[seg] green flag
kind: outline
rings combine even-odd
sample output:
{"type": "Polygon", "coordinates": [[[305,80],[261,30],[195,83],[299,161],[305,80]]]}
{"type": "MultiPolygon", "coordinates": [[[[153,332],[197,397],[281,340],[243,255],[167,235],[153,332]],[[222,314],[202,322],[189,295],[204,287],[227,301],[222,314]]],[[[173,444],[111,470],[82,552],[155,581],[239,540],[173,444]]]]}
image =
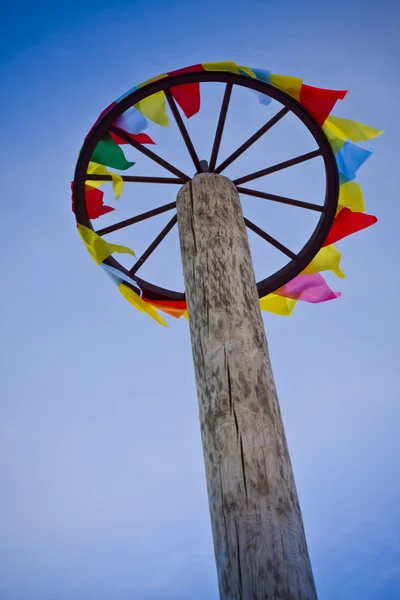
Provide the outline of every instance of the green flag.
{"type": "Polygon", "coordinates": [[[133,162],[127,161],[123,152],[119,145],[114,141],[108,132],[107,132],[102,140],[98,142],[92,155],[91,161],[106,166],[121,170],[125,170],[136,164],[133,162]]]}

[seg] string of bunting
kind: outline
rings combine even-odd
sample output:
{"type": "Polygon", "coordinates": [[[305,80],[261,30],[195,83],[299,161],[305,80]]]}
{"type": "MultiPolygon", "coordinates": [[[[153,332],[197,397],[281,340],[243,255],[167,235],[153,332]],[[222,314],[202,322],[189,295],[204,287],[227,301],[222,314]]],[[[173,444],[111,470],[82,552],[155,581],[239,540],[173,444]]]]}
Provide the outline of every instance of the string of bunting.
{"type": "MultiPolygon", "coordinates": [[[[154,81],[185,73],[212,71],[240,74],[265,82],[285,92],[297,100],[314,118],[322,128],[334,153],[340,184],[338,207],[334,221],[323,246],[303,272],[288,283],[260,300],[261,310],[286,316],[291,314],[297,302],[320,303],[338,298],[342,294],[331,290],[321,274],[325,271],[331,271],[339,277],[346,277],[340,268],[341,254],[334,244],[342,239],[374,224],[378,218],[366,213],[361,186],[354,181],[359,167],[371,156],[372,151],[364,149],[356,144],[378,137],[383,132],[358,122],[330,115],[337,101],[345,98],[347,91],[323,89],[306,85],[300,78],[272,73],[266,70],[241,66],[231,61],[199,64],[159,75],[131,89],[106,108],[99,117],[93,127],[116,105],[129,94],[154,81]]],[[[186,301],[154,301],[136,293],[130,286],[138,287],[137,283],[119,270],[103,263],[114,253],[126,253],[135,256],[134,252],[127,247],[109,243],[87,227],[78,223],[78,231],[92,259],[106,270],[118,287],[121,294],[138,310],[147,314],[161,324],[168,325],[158,311],[177,318],[182,316],[188,318],[186,301]]],[[[148,127],[148,120],[165,128],[169,124],[164,91],[160,91],[142,100],[122,114],[112,125],[140,144],[155,144],[152,138],[144,132],[148,127]]],[[[127,160],[121,147],[128,142],[113,132],[107,132],[97,144],[88,167],[88,173],[111,177],[115,198],[119,199],[125,186],[122,177],[108,168],[124,171],[131,168],[135,163],[127,160]]],[[[170,88],[171,95],[188,119],[199,112],[201,101],[200,82],[183,84],[170,88]]],[[[115,209],[103,204],[103,192],[99,189],[110,179],[85,182],[85,199],[88,217],[95,219],[115,209]]],[[[271,100],[268,96],[255,91],[261,104],[269,104],[271,100]]],[[[74,212],[74,201],[72,193],[72,208],[74,212]]]]}

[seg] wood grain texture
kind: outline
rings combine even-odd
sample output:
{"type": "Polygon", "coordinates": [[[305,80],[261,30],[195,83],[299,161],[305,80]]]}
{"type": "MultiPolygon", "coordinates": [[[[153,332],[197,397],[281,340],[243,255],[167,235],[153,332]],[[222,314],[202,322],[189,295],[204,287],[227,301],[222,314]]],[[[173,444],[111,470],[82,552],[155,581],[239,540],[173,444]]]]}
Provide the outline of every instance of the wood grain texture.
{"type": "Polygon", "coordinates": [[[221,600],[313,600],[317,597],[305,537],[303,523],[278,402],[258,299],[256,284],[239,196],[233,183],[221,175],[204,173],[197,175],[180,190],[177,200],[178,221],[199,405],[199,410],[210,510],[221,600]]]}

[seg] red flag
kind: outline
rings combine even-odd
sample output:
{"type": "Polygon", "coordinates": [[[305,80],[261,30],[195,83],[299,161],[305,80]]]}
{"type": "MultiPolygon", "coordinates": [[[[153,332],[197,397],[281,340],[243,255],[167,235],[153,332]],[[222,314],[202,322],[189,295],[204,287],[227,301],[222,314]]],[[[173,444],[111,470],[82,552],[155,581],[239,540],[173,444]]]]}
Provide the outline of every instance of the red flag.
{"type": "Polygon", "coordinates": [[[337,100],[342,99],[346,96],[347,92],[346,90],[331,90],[314,87],[303,84],[301,88],[299,98],[300,102],[313,116],[321,126],[322,126],[326,119],[329,115],[335,105],[337,100]]]}
{"type": "MultiPolygon", "coordinates": [[[[141,144],[155,144],[155,142],[147,134],[143,133],[136,134],[132,134],[128,132],[121,129],[127,136],[131,138],[137,142],[141,144]]],[[[119,145],[127,144],[129,143],[117,135],[111,131],[109,132],[113,140],[119,145]]]]}
{"type": "Polygon", "coordinates": [[[182,85],[170,88],[171,94],[184,113],[187,118],[189,118],[195,114],[200,111],[200,86],[199,82],[195,83],[183,84],[182,85]]]}
{"type": "Polygon", "coordinates": [[[204,72],[205,70],[202,64],[198,64],[186,67],[185,67],[168,73],[169,76],[173,76],[187,73],[200,72],[204,72]]]}
{"type": "MultiPolygon", "coordinates": [[[[103,204],[103,199],[104,193],[98,189],[85,184],[85,199],[86,207],[89,219],[95,219],[102,215],[106,214],[116,209],[109,206],[103,204]]],[[[72,210],[75,215],[74,196],[72,193],[72,210]]],[[[71,189],[73,192],[73,181],[71,184],[71,189]]]]}
{"type": "MultiPolygon", "coordinates": [[[[200,85],[198,81],[197,83],[189,83],[176,86],[170,88],[171,94],[184,113],[187,118],[189,118],[195,114],[200,110],[200,85]]],[[[200,64],[170,72],[167,74],[170,76],[186,73],[205,71],[201,64],[200,64]]]]}
{"type": "Polygon", "coordinates": [[[142,300],[154,306],[160,310],[176,318],[180,318],[187,309],[186,301],[179,301],[157,300],[152,300],[142,297],[142,300]]]}
{"type": "Polygon", "coordinates": [[[187,309],[187,304],[185,300],[180,301],[178,300],[153,300],[143,297],[142,299],[145,301],[156,305],[180,309],[185,310],[187,309]]]}
{"type": "Polygon", "coordinates": [[[354,212],[345,206],[336,216],[327,238],[322,246],[327,246],[332,244],[341,239],[368,227],[376,223],[378,219],[374,216],[361,212],[354,212]]]}

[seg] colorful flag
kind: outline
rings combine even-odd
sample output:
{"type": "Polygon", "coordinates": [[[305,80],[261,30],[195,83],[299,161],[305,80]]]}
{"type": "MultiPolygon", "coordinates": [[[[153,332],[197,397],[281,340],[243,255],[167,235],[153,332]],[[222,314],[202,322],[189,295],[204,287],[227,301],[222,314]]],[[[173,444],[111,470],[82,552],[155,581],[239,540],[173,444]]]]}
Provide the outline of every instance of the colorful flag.
{"type": "Polygon", "coordinates": [[[289,282],[274,292],[277,295],[296,300],[312,303],[319,303],[324,302],[338,298],[341,294],[338,292],[333,292],[329,287],[320,273],[313,273],[311,274],[299,275],[289,282]]]}
{"type": "Polygon", "coordinates": [[[350,208],[353,212],[364,212],[364,201],[361,186],[353,181],[349,181],[341,185],[339,189],[339,200],[338,198],[339,209],[346,207],[350,208]]]}
{"type": "Polygon", "coordinates": [[[196,83],[183,84],[176,86],[170,88],[171,94],[188,119],[189,118],[200,111],[200,85],[197,81],[196,83]]]}
{"type": "Polygon", "coordinates": [[[156,308],[175,318],[179,318],[184,315],[185,312],[187,312],[187,306],[186,301],[158,301],[150,300],[144,297],[142,297],[143,300],[151,304],[156,308]]]}
{"type": "MultiPolygon", "coordinates": [[[[124,182],[121,176],[108,170],[105,166],[91,161],[89,165],[87,170],[88,174],[107,175],[111,176],[114,194],[116,199],[120,197],[123,191],[124,186],[124,182]]],[[[97,188],[103,185],[109,181],[107,180],[101,181],[87,180],[91,182],[88,185],[93,188],[93,187],[97,188]]]]}
{"type": "Polygon", "coordinates": [[[341,183],[353,180],[356,176],[356,172],[360,167],[371,155],[372,151],[361,148],[350,142],[345,142],[341,148],[335,155],[336,162],[339,174],[343,177],[340,178],[341,183]]]}
{"type": "Polygon", "coordinates": [[[109,133],[106,133],[103,139],[99,141],[92,155],[91,160],[93,162],[121,170],[125,170],[136,164],[133,162],[127,161],[122,150],[111,137],[109,133]]]}
{"type": "MultiPolygon", "coordinates": [[[[248,68],[240,66],[239,70],[244,73],[251,77],[270,84],[271,83],[270,79],[271,71],[263,70],[255,68],[248,68]]],[[[272,101],[271,97],[264,93],[260,92],[256,90],[251,90],[257,97],[260,103],[264,105],[269,105],[272,101]]]]}
{"type": "MultiPolygon", "coordinates": [[[[114,210],[116,210],[110,206],[104,205],[103,200],[104,193],[100,190],[85,184],[85,201],[87,214],[88,218],[92,220],[97,218],[114,210]]],[[[72,194],[72,211],[75,215],[75,207],[74,194],[72,194]]],[[[71,189],[73,192],[73,181],[71,184],[71,189]]]]}
{"type": "MultiPolygon", "coordinates": [[[[170,90],[171,94],[188,119],[200,111],[200,82],[195,82],[193,83],[183,83],[178,86],[171,87],[170,90]]],[[[169,76],[179,75],[187,73],[200,72],[205,71],[201,64],[190,67],[181,69],[168,73],[169,76]]]]}
{"type": "Polygon", "coordinates": [[[285,92],[297,100],[299,100],[300,93],[303,81],[302,79],[290,76],[276,74],[270,73],[270,81],[272,85],[285,92]]]}
{"type": "Polygon", "coordinates": [[[132,107],[127,110],[118,118],[117,118],[113,124],[117,127],[129,133],[138,134],[142,132],[148,128],[148,122],[146,118],[134,107],[132,107]]]}
{"type": "Polygon", "coordinates": [[[222,62],[211,62],[202,64],[204,70],[209,71],[222,71],[229,72],[237,74],[239,70],[237,64],[233,61],[224,61],[222,62]]]}
{"type": "Polygon", "coordinates": [[[310,274],[330,270],[339,277],[344,278],[345,274],[341,270],[339,266],[342,255],[334,245],[330,245],[320,249],[316,255],[305,269],[303,270],[301,274],[310,274]]]}
{"type": "Polygon", "coordinates": [[[336,216],[327,238],[322,246],[327,247],[341,239],[368,227],[376,223],[378,219],[374,216],[361,212],[354,212],[345,206],[336,216]]]}
{"type": "MultiPolygon", "coordinates": [[[[140,144],[146,144],[150,145],[156,143],[148,135],[144,133],[134,134],[128,133],[130,132],[123,131],[123,133],[133,140],[140,144]]],[[[113,140],[119,145],[125,145],[130,143],[118,135],[111,131],[110,130],[110,134],[113,140]]]]}
{"type": "Polygon", "coordinates": [[[300,102],[314,117],[318,123],[322,126],[338,100],[346,97],[347,91],[343,90],[331,90],[314,87],[303,84],[301,88],[299,98],[300,102]]]}
{"type": "Polygon", "coordinates": [[[109,274],[111,275],[114,281],[118,281],[118,284],[124,282],[124,281],[128,283],[137,287],[138,287],[138,284],[130,277],[118,269],[114,267],[103,262],[100,266],[109,274]]]}
{"type": "Polygon", "coordinates": [[[154,306],[145,301],[137,294],[133,290],[123,283],[117,285],[120,292],[126,300],[141,312],[147,314],[161,325],[168,327],[167,323],[165,321],[157,312],[154,306]]]}
{"type": "Polygon", "coordinates": [[[130,254],[135,257],[135,254],[129,247],[108,243],[94,231],[78,223],[78,231],[91,257],[96,264],[100,264],[113,253],[130,254]]]}
{"type": "MultiPolygon", "coordinates": [[[[271,83],[271,71],[257,68],[251,68],[252,71],[255,75],[258,80],[263,81],[267,83],[271,83]]],[[[243,69],[243,66],[239,68],[243,69]]]]}
{"type": "Polygon", "coordinates": [[[325,126],[331,135],[344,140],[348,139],[354,142],[366,141],[374,138],[382,134],[384,130],[378,130],[362,123],[334,116],[330,116],[326,119],[325,126]]]}
{"type": "Polygon", "coordinates": [[[140,113],[150,120],[162,126],[167,127],[169,123],[167,112],[166,113],[165,95],[163,90],[162,90],[145,98],[136,104],[135,107],[140,113]]]}
{"type": "Polygon", "coordinates": [[[260,299],[259,303],[261,310],[283,316],[289,316],[292,312],[295,306],[297,301],[295,300],[280,296],[273,293],[260,299]]]}

